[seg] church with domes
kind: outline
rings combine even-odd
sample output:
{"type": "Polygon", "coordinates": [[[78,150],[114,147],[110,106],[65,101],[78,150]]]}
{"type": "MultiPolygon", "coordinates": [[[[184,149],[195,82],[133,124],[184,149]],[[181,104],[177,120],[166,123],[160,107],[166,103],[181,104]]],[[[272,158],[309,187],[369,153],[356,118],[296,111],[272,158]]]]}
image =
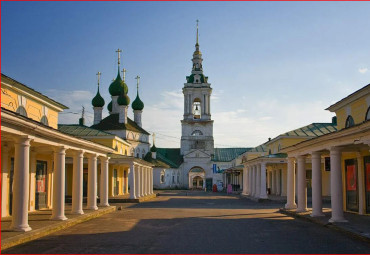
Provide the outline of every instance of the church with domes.
{"type": "MultiPolygon", "coordinates": [[[[92,104],[94,112],[94,120],[91,128],[107,132],[115,135],[129,142],[131,145],[130,151],[119,152],[120,154],[140,158],[144,158],[149,151],[149,134],[146,130],[142,128],[142,113],[144,108],[144,104],[139,96],[139,85],[140,77],[136,76],[137,84],[137,95],[131,106],[134,113],[134,120],[132,120],[127,116],[129,108],[130,102],[131,101],[128,95],[128,87],[125,81],[125,76],[126,70],[123,68],[123,76],[121,79],[120,70],[120,58],[119,56],[118,65],[117,78],[109,85],[109,92],[111,96],[111,100],[107,106],[109,113],[108,117],[102,118],[102,113],[105,102],[99,91],[99,83],[96,96],[92,100],[92,104]]],[[[118,54],[122,51],[117,50],[118,54]]]]}

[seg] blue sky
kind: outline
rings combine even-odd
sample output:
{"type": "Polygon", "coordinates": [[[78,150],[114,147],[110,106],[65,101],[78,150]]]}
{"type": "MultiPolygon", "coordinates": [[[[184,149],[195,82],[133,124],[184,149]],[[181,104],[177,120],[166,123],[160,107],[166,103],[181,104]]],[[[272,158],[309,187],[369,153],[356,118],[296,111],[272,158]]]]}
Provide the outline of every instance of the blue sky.
{"type": "Polygon", "coordinates": [[[143,115],[143,125],[148,131],[157,133],[157,145],[161,147],[178,147],[181,134],[180,120],[183,113],[183,99],[181,91],[185,78],[191,71],[191,60],[195,42],[195,20],[200,19],[200,48],[204,57],[203,67],[213,89],[211,107],[216,147],[245,147],[256,146],[284,132],[315,122],[329,122],[333,114],[323,109],[369,83],[370,79],[370,2],[1,2],[1,65],[3,73],[71,107],[59,118],[62,123],[77,123],[78,115],[83,104],[86,109],[87,124],[92,122],[91,98],[96,94],[97,71],[102,72],[101,89],[106,104],[110,101],[108,87],[117,70],[117,59],[115,51],[118,47],[123,50],[123,65],[127,70],[127,81],[132,102],[136,96],[135,75],[141,75],[140,95],[145,104],[143,115]]]}

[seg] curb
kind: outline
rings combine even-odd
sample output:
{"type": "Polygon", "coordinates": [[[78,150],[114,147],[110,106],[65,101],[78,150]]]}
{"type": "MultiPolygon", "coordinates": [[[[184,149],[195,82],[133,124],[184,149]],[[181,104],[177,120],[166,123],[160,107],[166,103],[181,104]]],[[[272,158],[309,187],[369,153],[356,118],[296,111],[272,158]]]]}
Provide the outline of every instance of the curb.
{"type": "Polygon", "coordinates": [[[294,212],[282,208],[278,210],[280,211],[279,212],[286,215],[293,216],[291,217],[302,219],[306,221],[321,225],[321,226],[329,228],[347,235],[348,236],[358,240],[364,241],[370,243],[370,237],[365,236],[359,233],[358,233],[351,231],[339,226],[332,223],[325,223],[313,217],[307,217],[304,215],[294,212]]]}
{"type": "Polygon", "coordinates": [[[114,212],[116,209],[115,205],[110,207],[98,210],[94,213],[85,214],[85,215],[55,224],[31,231],[24,234],[19,235],[5,239],[6,240],[1,240],[1,251],[34,240],[46,236],[50,234],[67,228],[94,218],[96,218],[108,213],[114,212]]]}

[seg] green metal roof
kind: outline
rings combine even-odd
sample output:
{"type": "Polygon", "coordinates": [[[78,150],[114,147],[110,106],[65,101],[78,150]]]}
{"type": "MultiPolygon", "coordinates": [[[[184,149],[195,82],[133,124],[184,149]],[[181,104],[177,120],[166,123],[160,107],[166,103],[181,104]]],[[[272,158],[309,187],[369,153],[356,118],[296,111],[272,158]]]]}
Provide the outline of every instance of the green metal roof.
{"type": "Polygon", "coordinates": [[[127,123],[119,123],[119,114],[117,113],[115,114],[111,114],[105,118],[101,120],[101,122],[95,125],[90,126],[95,129],[102,130],[128,130],[141,133],[144,134],[150,135],[149,133],[139,126],[133,121],[129,118],[127,118],[127,123]]]}
{"type": "Polygon", "coordinates": [[[110,133],[85,126],[76,124],[58,124],[58,130],[62,132],[73,136],[82,137],[93,136],[100,137],[115,136],[115,135],[110,133]]]}
{"type": "Polygon", "coordinates": [[[144,158],[144,160],[145,160],[151,163],[156,167],[170,168],[171,166],[167,164],[163,161],[158,158],[157,159],[153,159],[152,157],[152,153],[150,152],[148,152],[144,158]]]}
{"type": "Polygon", "coordinates": [[[280,135],[281,136],[310,137],[316,137],[337,131],[337,128],[335,124],[331,123],[312,123],[312,124],[296,129],[280,135]]]}
{"type": "Polygon", "coordinates": [[[95,97],[92,100],[92,105],[95,107],[103,107],[105,103],[105,102],[103,98],[100,94],[99,90],[99,86],[97,92],[97,93],[95,97]]]}
{"type": "Polygon", "coordinates": [[[249,150],[247,151],[250,152],[265,152],[267,151],[267,147],[263,144],[261,145],[260,145],[256,147],[249,150]]]}
{"type": "Polygon", "coordinates": [[[180,148],[157,148],[157,159],[159,159],[163,161],[167,164],[172,168],[179,168],[180,166],[183,162],[183,157],[180,153],[180,148]]]}
{"type": "Polygon", "coordinates": [[[214,149],[214,153],[212,156],[212,161],[221,162],[226,162],[230,161],[234,159],[238,156],[247,151],[249,151],[254,148],[216,148],[214,149]]]}

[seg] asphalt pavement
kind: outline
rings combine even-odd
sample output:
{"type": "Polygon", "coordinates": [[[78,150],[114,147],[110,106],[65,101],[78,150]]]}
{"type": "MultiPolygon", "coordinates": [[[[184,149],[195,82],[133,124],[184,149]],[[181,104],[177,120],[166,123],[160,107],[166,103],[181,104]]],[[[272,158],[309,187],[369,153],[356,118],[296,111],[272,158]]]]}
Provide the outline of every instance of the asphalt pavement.
{"type": "Polygon", "coordinates": [[[2,251],[2,253],[107,253],[111,254],[134,253],[168,253],[297,253],[370,253],[370,247],[369,243],[350,238],[342,233],[307,221],[292,218],[279,212],[282,203],[272,201],[258,203],[232,195],[207,193],[195,191],[170,191],[161,193],[159,197],[152,200],[138,204],[122,204],[122,210],[116,211],[74,226],[28,243],[2,251]]]}

